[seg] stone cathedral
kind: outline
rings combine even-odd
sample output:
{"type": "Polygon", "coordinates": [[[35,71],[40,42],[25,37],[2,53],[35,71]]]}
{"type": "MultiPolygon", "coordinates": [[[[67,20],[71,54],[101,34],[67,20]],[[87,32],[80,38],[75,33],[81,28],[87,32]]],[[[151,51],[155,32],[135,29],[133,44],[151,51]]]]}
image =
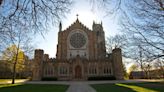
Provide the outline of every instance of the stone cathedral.
{"type": "Polygon", "coordinates": [[[123,71],[122,58],[121,49],[117,48],[113,49],[111,54],[107,54],[106,52],[105,41],[105,35],[102,24],[98,24],[94,22],[92,26],[92,30],[91,30],[81,23],[77,17],[77,20],[66,29],[62,31],[62,24],[60,23],[59,25],[58,40],[56,58],[49,58],[49,54],[44,54],[44,51],[40,49],[36,49],[35,51],[33,63],[33,72],[32,79],[35,80],[41,80],[44,78],[55,78],[58,80],[89,80],[89,78],[105,78],[114,77],[114,78],[119,80],[123,79],[123,71]]]}

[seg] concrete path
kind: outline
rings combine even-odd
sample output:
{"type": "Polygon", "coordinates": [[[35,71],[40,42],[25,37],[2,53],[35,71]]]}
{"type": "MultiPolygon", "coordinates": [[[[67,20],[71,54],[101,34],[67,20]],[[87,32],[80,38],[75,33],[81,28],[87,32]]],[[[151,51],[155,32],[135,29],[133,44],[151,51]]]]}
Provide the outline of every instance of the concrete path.
{"type": "MultiPolygon", "coordinates": [[[[29,79],[15,79],[15,83],[26,83],[28,80],[29,79]]],[[[12,79],[4,79],[5,80],[7,81],[2,81],[2,83],[0,79],[0,84],[11,84],[12,83],[12,79]]],[[[2,79],[2,80],[3,80],[3,79],[2,79]]]]}
{"type": "Polygon", "coordinates": [[[96,92],[96,90],[94,89],[89,85],[85,83],[81,82],[75,82],[71,84],[66,92],[96,92]]]}

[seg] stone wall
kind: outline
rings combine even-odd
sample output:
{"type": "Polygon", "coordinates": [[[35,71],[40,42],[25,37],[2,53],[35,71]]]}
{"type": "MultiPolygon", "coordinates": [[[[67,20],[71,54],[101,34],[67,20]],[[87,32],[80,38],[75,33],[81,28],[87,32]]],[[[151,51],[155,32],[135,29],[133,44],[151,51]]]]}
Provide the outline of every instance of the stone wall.
{"type": "Polygon", "coordinates": [[[33,72],[32,79],[35,80],[41,80],[43,71],[42,72],[43,66],[43,59],[44,51],[40,49],[36,49],[35,51],[34,58],[34,66],[31,68],[33,68],[33,72]]]}
{"type": "Polygon", "coordinates": [[[124,79],[123,72],[123,67],[122,58],[121,49],[117,48],[113,50],[112,53],[112,57],[113,61],[112,59],[113,63],[113,70],[114,68],[113,72],[114,70],[114,74],[116,78],[116,79],[120,80],[124,79]]]}

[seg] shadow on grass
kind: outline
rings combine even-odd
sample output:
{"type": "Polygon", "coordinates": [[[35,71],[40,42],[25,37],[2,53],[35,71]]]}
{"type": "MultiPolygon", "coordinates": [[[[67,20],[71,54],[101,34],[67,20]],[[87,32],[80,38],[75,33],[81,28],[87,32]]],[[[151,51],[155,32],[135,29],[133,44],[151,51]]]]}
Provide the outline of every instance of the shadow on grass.
{"type": "Polygon", "coordinates": [[[68,86],[69,85],[61,85],[47,84],[43,85],[45,84],[7,84],[5,85],[0,85],[0,92],[65,92],[67,90],[68,86]]]}
{"type": "Polygon", "coordinates": [[[115,84],[97,84],[93,85],[90,85],[95,89],[96,89],[97,92],[137,92],[132,90],[132,89],[125,87],[119,86],[115,84]]]}
{"type": "Polygon", "coordinates": [[[157,82],[153,83],[155,82],[151,83],[125,83],[111,84],[99,84],[91,85],[92,87],[96,89],[97,92],[164,92],[164,83],[158,83],[160,82],[156,83],[157,82]]]}

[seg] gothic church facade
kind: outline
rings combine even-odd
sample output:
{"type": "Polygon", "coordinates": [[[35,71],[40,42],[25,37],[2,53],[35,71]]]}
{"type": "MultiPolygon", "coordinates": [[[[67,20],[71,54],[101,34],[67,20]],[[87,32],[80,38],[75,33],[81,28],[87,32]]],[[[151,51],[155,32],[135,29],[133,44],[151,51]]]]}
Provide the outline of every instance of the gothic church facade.
{"type": "Polygon", "coordinates": [[[59,25],[58,40],[56,58],[49,58],[48,54],[44,54],[44,51],[40,49],[36,49],[35,51],[34,60],[33,75],[32,79],[35,80],[41,80],[44,78],[57,78],[57,80],[87,80],[92,77],[102,77],[113,77],[119,80],[124,78],[123,77],[123,71],[122,58],[121,49],[117,48],[113,50],[111,54],[109,55],[106,54],[105,41],[105,35],[102,24],[98,24],[94,22],[92,26],[92,30],[91,30],[84,25],[77,19],[77,20],[66,29],[62,31],[62,24],[59,25]]]}

